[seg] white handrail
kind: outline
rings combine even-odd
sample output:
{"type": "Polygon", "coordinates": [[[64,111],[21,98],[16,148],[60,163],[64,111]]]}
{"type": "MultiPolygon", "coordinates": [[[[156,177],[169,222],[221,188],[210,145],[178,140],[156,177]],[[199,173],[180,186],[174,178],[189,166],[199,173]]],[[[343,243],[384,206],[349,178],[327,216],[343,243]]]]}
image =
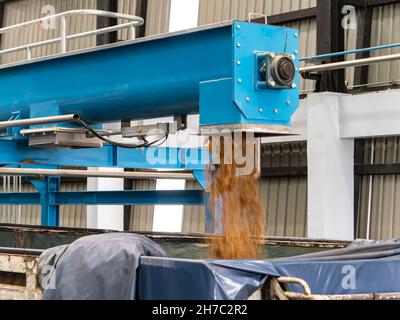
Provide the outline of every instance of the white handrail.
{"type": "Polygon", "coordinates": [[[33,43],[11,48],[0,50],[0,56],[9,53],[26,50],[27,54],[27,60],[31,60],[31,52],[32,48],[43,46],[59,42],[61,43],[61,53],[67,52],[67,41],[93,35],[102,34],[126,28],[129,28],[129,39],[135,39],[135,28],[144,24],[144,19],[140,17],[136,16],[107,11],[87,9],[82,9],[80,10],[73,10],[51,15],[41,18],[6,27],[0,29],[0,35],[10,31],[38,23],[48,22],[52,19],[61,18],[61,26],[60,37],[33,43]],[[124,20],[128,20],[129,22],[122,24],[86,32],[78,33],[80,34],[67,35],[67,17],[78,15],[92,15],[105,17],[124,20]]]}

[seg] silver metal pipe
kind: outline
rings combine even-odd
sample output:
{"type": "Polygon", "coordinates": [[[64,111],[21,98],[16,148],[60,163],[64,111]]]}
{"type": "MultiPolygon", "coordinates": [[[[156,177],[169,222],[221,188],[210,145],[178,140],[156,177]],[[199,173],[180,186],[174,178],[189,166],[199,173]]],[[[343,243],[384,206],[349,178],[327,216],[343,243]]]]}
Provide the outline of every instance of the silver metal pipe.
{"type": "Polygon", "coordinates": [[[61,16],[61,52],[63,53],[67,52],[67,38],[66,40],[67,34],[67,25],[66,16],[61,16]]]}
{"type": "Polygon", "coordinates": [[[344,69],[344,68],[362,66],[383,62],[387,62],[396,60],[400,60],[400,54],[392,54],[394,55],[389,55],[360,59],[346,61],[326,64],[320,65],[303,67],[299,69],[300,73],[320,72],[333,70],[344,69]]]}
{"type": "Polygon", "coordinates": [[[33,118],[17,120],[13,120],[0,122],[0,129],[15,127],[22,127],[31,125],[46,124],[65,122],[71,122],[78,118],[79,118],[79,116],[75,114],[69,114],[71,115],[51,116],[47,117],[33,118]]]}
{"type": "Polygon", "coordinates": [[[74,178],[82,177],[91,178],[117,178],[134,180],[149,179],[178,179],[193,180],[194,178],[193,173],[165,172],[122,172],[100,171],[76,170],[52,169],[42,169],[20,168],[0,168],[0,176],[16,176],[53,177],[65,177],[74,178]]]}
{"type": "MultiPolygon", "coordinates": [[[[65,51],[62,48],[62,52],[66,52],[66,41],[68,41],[90,36],[95,35],[103,34],[124,29],[125,28],[132,27],[135,31],[135,22],[129,22],[122,24],[103,28],[70,35],[66,35],[64,39],[61,37],[54,38],[37,42],[14,47],[8,49],[0,50],[0,55],[2,55],[23,50],[31,50],[31,49],[56,43],[60,43],[60,42],[64,41],[65,45],[65,51]]],[[[31,60],[30,58],[26,60],[31,60]]]]}

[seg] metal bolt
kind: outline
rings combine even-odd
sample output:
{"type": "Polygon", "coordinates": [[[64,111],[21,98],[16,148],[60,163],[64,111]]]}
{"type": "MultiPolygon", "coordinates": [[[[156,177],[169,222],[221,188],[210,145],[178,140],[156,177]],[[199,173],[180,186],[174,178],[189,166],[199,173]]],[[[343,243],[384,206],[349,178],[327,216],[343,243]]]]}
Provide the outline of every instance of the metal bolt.
{"type": "Polygon", "coordinates": [[[277,114],[278,113],[278,109],[274,109],[274,113],[277,114]]]}
{"type": "Polygon", "coordinates": [[[289,101],[288,99],[286,102],[287,105],[290,105],[291,103],[290,99],[289,101]]]}
{"type": "Polygon", "coordinates": [[[263,113],[263,108],[259,108],[259,112],[262,113],[263,113]]]}
{"type": "Polygon", "coordinates": [[[237,47],[240,48],[241,46],[241,44],[239,43],[237,43],[237,47]]]}
{"type": "Polygon", "coordinates": [[[293,35],[297,38],[298,37],[298,33],[297,32],[293,35]]]}
{"type": "Polygon", "coordinates": [[[296,83],[293,83],[292,86],[293,89],[297,88],[297,87],[296,83]]]}
{"type": "Polygon", "coordinates": [[[297,55],[298,54],[298,50],[296,50],[293,52],[297,55]]]}
{"type": "Polygon", "coordinates": [[[248,102],[250,102],[251,98],[250,100],[250,97],[246,97],[245,101],[246,100],[248,102]]]}
{"type": "Polygon", "coordinates": [[[240,78],[237,80],[239,84],[242,84],[243,80],[240,78]]]}
{"type": "Polygon", "coordinates": [[[291,55],[291,59],[294,60],[296,59],[296,56],[295,55],[291,55]]]}
{"type": "Polygon", "coordinates": [[[276,86],[276,82],[274,80],[270,80],[269,83],[269,84],[271,87],[275,87],[276,86]]]}
{"type": "Polygon", "coordinates": [[[238,24],[236,28],[239,30],[241,29],[241,26],[239,25],[238,24]]]}
{"type": "Polygon", "coordinates": [[[241,61],[239,59],[237,62],[237,65],[240,65],[241,63],[241,61]]]}

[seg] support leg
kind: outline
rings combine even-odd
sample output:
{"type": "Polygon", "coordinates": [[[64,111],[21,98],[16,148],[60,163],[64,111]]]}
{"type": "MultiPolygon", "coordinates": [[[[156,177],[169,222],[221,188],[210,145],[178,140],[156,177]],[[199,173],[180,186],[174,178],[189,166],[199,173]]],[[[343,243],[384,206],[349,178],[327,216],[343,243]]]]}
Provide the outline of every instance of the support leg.
{"type": "Polygon", "coordinates": [[[40,194],[41,214],[41,222],[42,226],[55,227],[59,227],[59,214],[60,210],[58,205],[52,205],[54,202],[54,192],[60,192],[60,177],[49,177],[44,179],[38,180],[31,180],[32,185],[37,189],[40,194]]]}

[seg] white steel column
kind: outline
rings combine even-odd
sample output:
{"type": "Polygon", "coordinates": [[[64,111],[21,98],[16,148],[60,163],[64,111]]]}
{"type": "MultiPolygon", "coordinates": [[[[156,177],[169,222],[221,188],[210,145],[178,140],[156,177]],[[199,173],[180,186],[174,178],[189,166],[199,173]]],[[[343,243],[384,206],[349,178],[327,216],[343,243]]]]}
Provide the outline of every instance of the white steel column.
{"type": "Polygon", "coordinates": [[[340,135],[340,95],[332,93],[311,94],[306,101],[307,113],[308,155],[308,237],[313,238],[347,240],[354,240],[354,139],[343,139],[340,135]]]}

